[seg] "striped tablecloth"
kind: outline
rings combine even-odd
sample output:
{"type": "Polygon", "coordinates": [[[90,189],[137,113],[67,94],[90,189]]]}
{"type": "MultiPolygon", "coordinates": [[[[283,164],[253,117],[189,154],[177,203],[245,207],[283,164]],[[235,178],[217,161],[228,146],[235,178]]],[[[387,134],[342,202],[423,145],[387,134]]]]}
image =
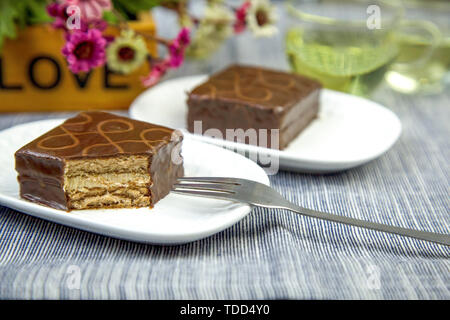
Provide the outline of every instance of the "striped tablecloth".
{"type": "MultiPolygon", "coordinates": [[[[203,240],[180,246],[154,246],[122,241],[81,231],[34,218],[0,206],[0,298],[19,298],[170,299],[311,298],[315,299],[358,298],[371,298],[450,299],[450,248],[416,240],[315,220],[279,210],[255,209],[247,218],[225,231],[203,240]]],[[[397,95],[385,88],[378,95],[402,120],[404,131],[399,141],[387,154],[368,164],[342,173],[327,175],[312,175],[284,172],[271,177],[271,184],[290,200],[308,207],[372,221],[444,233],[448,233],[450,220],[449,181],[450,137],[449,126],[449,94],[431,97],[409,97],[397,95]]],[[[6,128],[15,124],[56,115],[9,114],[0,116],[0,128],[6,128]]]]}
{"type": "MultiPolygon", "coordinates": [[[[55,299],[285,299],[450,299],[450,248],[421,241],[315,220],[279,210],[255,209],[249,216],[229,229],[203,240],[180,246],[154,246],[123,241],[81,231],[28,216],[0,206],[0,298],[55,299]]],[[[382,87],[373,98],[397,113],[403,123],[402,137],[389,152],[371,163],[345,172],[329,175],[313,175],[283,172],[271,177],[271,184],[290,200],[308,207],[372,221],[436,232],[449,233],[450,217],[450,105],[450,92],[432,96],[402,96],[382,87]]],[[[230,42],[207,63],[189,63],[172,76],[210,72],[223,67],[231,62],[249,62],[281,68],[287,68],[282,51],[282,38],[252,42],[245,36],[230,42]]],[[[67,114],[0,114],[0,129],[38,119],[67,116],[67,114]]]]}

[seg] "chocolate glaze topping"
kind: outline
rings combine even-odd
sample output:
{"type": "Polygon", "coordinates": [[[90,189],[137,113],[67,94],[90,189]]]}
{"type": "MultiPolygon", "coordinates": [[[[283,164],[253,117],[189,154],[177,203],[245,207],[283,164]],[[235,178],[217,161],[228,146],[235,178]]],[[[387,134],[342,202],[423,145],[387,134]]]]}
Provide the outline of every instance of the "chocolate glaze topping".
{"type": "Polygon", "coordinates": [[[190,98],[199,99],[211,99],[232,102],[237,102],[256,107],[282,110],[291,107],[311,92],[321,87],[319,83],[315,81],[296,74],[278,71],[257,67],[233,65],[226,69],[211,76],[208,81],[194,89],[190,94],[190,98]]]}
{"type": "Polygon", "coordinates": [[[62,124],[51,130],[28,144],[19,150],[18,153],[41,154],[50,157],[72,159],[90,157],[103,157],[114,156],[118,154],[136,154],[153,153],[163,145],[170,141],[172,134],[174,130],[168,128],[115,115],[110,113],[102,112],[81,112],[76,116],[67,120],[62,124]]]}

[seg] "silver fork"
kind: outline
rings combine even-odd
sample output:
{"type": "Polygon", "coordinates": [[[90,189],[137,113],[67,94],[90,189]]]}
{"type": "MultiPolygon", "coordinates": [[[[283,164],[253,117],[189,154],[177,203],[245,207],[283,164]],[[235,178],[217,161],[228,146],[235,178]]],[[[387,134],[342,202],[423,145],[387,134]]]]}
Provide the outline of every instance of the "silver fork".
{"type": "Polygon", "coordinates": [[[270,208],[277,208],[290,210],[299,214],[311,217],[379,231],[391,233],[450,246],[450,235],[435,233],[393,226],[347,217],[309,209],[301,207],[288,201],[272,188],[261,183],[244,179],[216,177],[184,177],[179,179],[171,191],[180,194],[222,199],[249,204],[249,205],[270,208]]]}

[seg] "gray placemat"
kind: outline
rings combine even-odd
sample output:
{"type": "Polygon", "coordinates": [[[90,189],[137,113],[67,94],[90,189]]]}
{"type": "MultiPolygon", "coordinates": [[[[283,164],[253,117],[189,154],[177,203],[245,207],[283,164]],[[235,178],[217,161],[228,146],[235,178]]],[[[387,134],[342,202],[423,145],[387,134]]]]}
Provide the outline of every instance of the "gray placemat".
{"type": "MultiPolygon", "coordinates": [[[[249,216],[229,229],[203,240],[180,246],[154,246],[121,241],[58,225],[25,215],[0,206],[0,298],[101,299],[258,299],[262,298],[335,299],[366,298],[450,299],[450,249],[443,246],[381,233],[314,220],[283,211],[255,209],[249,216]]],[[[381,88],[373,98],[395,111],[402,121],[403,131],[401,138],[388,153],[364,166],[333,175],[312,175],[284,172],[271,177],[271,184],[290,200],[311,208],[368,220],[424,230],[449,233],[450,213],[449,186],[450,132],[450,92],[432,96],[405,96],[397,94],[386,88],[381,88]]],[[[282,32],[277,38],[256,40],[245,34],[229,42],[207,62],[189,62],[168,77],[205,73],[217,70],[232,62],[251,63],[283,69],[287,68],[282,47],[282,32]]],[[[69,114],[1,114],[0,129],[28,121],[56,117],[65,117],[69,114]]],[[[170,21],[158,14],[159,22],[170,21]]]]}

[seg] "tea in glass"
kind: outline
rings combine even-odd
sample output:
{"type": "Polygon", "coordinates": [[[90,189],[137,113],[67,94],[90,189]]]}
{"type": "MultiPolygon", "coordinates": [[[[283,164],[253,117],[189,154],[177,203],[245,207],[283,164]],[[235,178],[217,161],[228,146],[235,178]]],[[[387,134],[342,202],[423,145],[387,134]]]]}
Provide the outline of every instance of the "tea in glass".
{"type": "Polygon", "coordinates": [[[369,95],[383,79],[385,72],[398,55],[399,49],[393,31],[401,13],[399,7],[388,5],[381,1],[329,1],[314,2],[292,1],[288,4],[288,9],[294,20],[286,35],[286,52],[289,63],[293,71],[318,80],[327,88],[364,96],[369,95]],[[380,17],[380,28],[370,28],[367,23],[368,15],[368,8],[373,2],[377,4],[382,13],[380,17]]]}

